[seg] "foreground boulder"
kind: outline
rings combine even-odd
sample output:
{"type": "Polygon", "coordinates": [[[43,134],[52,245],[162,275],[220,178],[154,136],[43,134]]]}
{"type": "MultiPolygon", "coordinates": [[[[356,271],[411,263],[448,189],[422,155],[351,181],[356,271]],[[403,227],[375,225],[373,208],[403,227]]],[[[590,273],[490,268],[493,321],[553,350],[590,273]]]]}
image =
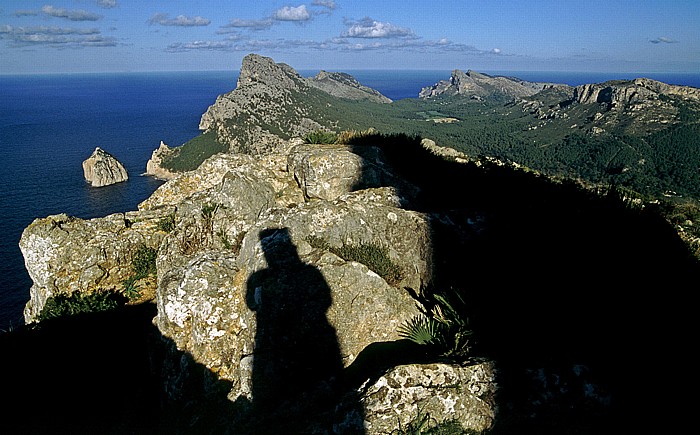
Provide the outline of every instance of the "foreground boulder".
{"type": "Polygon", "coordinates": [[[157,249],[165,233],[157,229],[163,215],[163,211],[118,213],[102,218],[84,220],[63,214],[37,219],[24,230],[20,240],[19,247],[25,259],[26,268],[33,282],[24,312],[25,323],[36,322],[48,298],[60,295],[68,296],[74,293],[88,294],[95,292],[121,292],[124,288],[123,281],[133,275],[132,260],[137,250],[142,246],[157,249]]]}
{"type": "Polygon", "coordinates": [[[120,162],[110,154],[98,147],[97,146],[91,156],[82,163],[85,179],[94,187],[100,187],[122,182],[128,180],[128,175],[126,170],[120,162]]]}

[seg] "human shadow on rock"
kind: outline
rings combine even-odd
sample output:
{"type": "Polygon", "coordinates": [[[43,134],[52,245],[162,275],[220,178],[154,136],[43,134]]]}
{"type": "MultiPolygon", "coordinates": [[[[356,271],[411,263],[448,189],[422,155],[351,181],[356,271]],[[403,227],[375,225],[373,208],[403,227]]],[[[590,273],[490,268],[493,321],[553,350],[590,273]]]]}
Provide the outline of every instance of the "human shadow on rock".
{"type": "MultiPolygon", "coordinates": [[[[251,275],[247,284],[247,304],[256,314],[256,331],[252,373],[252,421],[258,433],[306,433],[312,429],[316,430],[332,423],[333,413],[341,413],[337,408],[342,398],[345,413],[353,407],[358,421],[362,421],[359,403],[352,403],[352,393],[342,388],[343,366],[336,332],[325,315],[332,303],[331,291],[322,274],[317,268],[301,260],[286,228],[262,230],[259,235],[267,267],[251,275]]],[[[353,433],[362,433],[360,425],[353,433]]]]}

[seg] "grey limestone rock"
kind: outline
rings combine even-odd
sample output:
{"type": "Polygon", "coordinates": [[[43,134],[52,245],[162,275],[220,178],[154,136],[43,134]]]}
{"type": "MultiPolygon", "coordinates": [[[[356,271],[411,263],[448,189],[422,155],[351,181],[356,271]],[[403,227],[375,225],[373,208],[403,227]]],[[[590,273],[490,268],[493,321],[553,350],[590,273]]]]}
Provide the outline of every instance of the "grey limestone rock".
{"type": "Polygon", "coordinates": [[[373,89],[360,84],[355,78],[348,74],[337,72],[328,72],[322,70],[314,77],[306,80],[310,85],[337,97],[355,100],[367,100],[379,103],[391,103],[392,100],[373,89]]]}
{"type": "Polygon", "coordinates": [[[19,244],[27,270],[33,282],[24,312],[25,322],[30,323],[36,321],[48,298],[61,294],[69,295],[75,292],[87,293],[109,291],[122,291],[123,281],[133,274],[131,260],[136,250],[142,245],[157,249],[165,233],[157,229],[158,221],[162,218],[163,212],[130,212],[115,214],[102,218],[84,220],[63,214],[37,219],[24,230],[19,244]]]}
{"type": "Polygon", "coordinates": [[[161,165],[163,158],[173,152],[173,150],[161,140],[159,147],[153,151],[151,158],[147,161],[146,168],[146,175],[154,176],[154,177],[166,180],[174,178],[176,174],[160,166],[161,165]]]}
{"type": "Polygon", "coordinates": [[[419,94],[419,98],[430,98],[442,95],[462,95],[476,97],[486,97],[494,95],[504,96],[514,98],[520,98],[533,95],[543,90],[553,87],[565,87],[566,85],[548,83],[530,82],[513,77],[495,76],[479,73],[475,71],[469,70],[465,72],[460,70],[453,70],[452,74],[449,80],[442,80],[434,85],[423,88],[419,94]]]}
{"type": "Polygon", "coordinates": [[[97,146],[89,158],[83,161],[82,165],[85,179],[94,187],[100,187],[122,182],[128,180],[128,175],[123,165],[115,158],[110,154],[98,147],[97,146]]]}

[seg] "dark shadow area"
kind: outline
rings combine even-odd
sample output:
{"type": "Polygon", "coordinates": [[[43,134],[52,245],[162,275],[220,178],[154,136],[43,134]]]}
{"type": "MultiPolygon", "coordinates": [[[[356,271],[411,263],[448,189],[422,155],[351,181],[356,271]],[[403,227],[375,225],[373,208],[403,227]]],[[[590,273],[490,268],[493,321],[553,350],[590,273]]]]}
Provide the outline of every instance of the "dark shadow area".
{"type": "Polygon", "coordinates": [[[151,322],[155,314],[155,305],[141,305],[105,312],[77,315],[72,317],[47,320],[36,326],[19,328],[11,332],[0,334],[0,368],[3,402],[0,413],[0,433],[11,434],[98,434],[157,433],[159,428],[161,383],[153,369],[151,347],[157,332],[151,322]]]}
{"type": "Polygon", "coordinates": [[[353,144],[360,154],[369,146],[379,146],[396,175],[419,188],[415,193],[394,185],[407,199],[407,208],[428,214],[431,220],[434,278],[426,290],[458,287],[467,302],[469,319],[478,341],[473,353],[494,359],[499,367],[500,409],[495,433],[605,433],[652,427],[680,426],[690,420],[689,402],[683,399],[685,389],[698,383],[691,365],[694,333],[690,287],[700,274],[700,267],[674,229],[651,209],[641,210],[626,206],[614,188],[603,198],[581,189],[572,182],[555,183],[538,175],[494,164],[461,164],[436,156],[421,146],[420,138],[397,135],[375,135],[353,144]],[[548,398],[532,381],[539,380],[558,393],[548,398]],[[585,371],[585,377],[573,376],[567,382],[566,373],[585,371]]]}
{"type": "MultiPolygon", "coordinates": [[[[286,228],[262,230],[259,236],[268,267],[251,275],[247,284],[247,304],[256,314],[256,327],[255,348],[253,356],[251,420],[256,433],[305,433],[309,427],[321,428],[328,423],[341,397],[348,404],[347,392],[342,387],[343,365],[335,329],[329,324],[326,313],[332,303],[331,291],[318,269],[302,262],[286,228]]],[[[360,412],[359,404],[355,404],[356,412],[360,412]]]]}

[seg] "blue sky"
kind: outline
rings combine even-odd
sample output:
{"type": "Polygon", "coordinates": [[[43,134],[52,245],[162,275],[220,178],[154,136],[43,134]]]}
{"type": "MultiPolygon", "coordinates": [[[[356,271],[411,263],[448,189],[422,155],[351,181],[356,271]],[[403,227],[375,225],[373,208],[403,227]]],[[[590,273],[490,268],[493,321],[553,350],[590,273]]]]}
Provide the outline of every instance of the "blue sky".
{"type": "Polygon", "coordinates": [[[0,5],[0,74],[13,73],[239,70],[242,57],[249,53],[258,53],[286,63],[299,70],[406,69],[469,69],[489,71],[700,72],[700,0],[585,0],[537,0],[523,1],[467,0],[402,1],[360,0],[257,1],[135,0],[1,0],[0,5]]]}

